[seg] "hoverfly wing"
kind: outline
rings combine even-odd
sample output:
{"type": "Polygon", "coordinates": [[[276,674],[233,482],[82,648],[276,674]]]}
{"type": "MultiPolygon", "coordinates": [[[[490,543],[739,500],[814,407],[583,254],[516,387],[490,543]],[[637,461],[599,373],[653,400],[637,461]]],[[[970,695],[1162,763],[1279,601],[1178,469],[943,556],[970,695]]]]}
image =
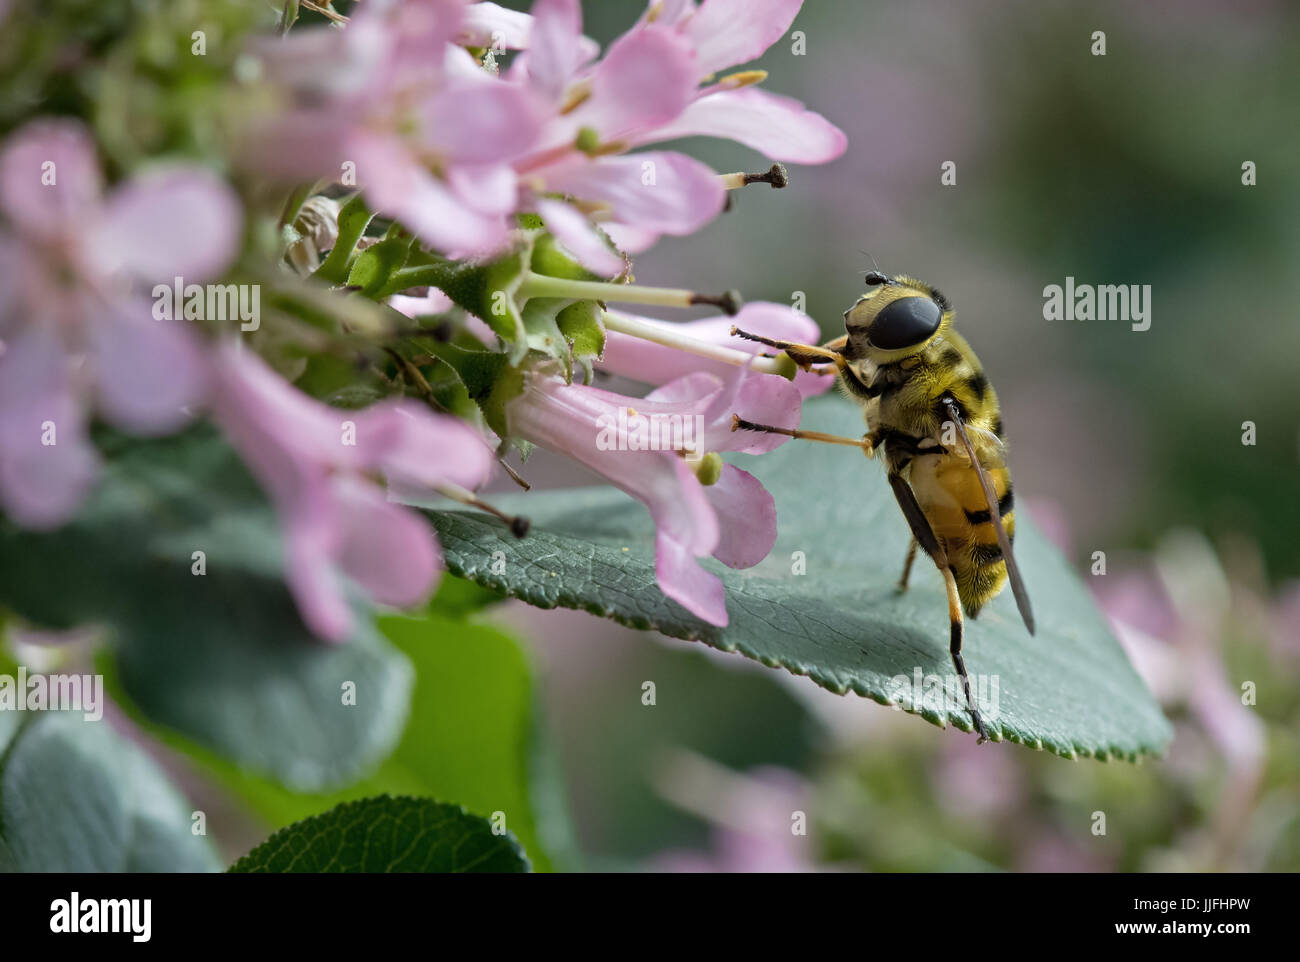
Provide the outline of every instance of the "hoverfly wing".
{"type": "Polygon", "coordinates": [[[951,420],[955,426],[978,478],[1003,557],[1010,585],[1020,613],[1030,635],[1035,634],[1035,621],[1030,602],[998,505],[998,500],[991,481],[972,444],[955,403],[952,399],[945,398],[944,402],[951,420]]]}

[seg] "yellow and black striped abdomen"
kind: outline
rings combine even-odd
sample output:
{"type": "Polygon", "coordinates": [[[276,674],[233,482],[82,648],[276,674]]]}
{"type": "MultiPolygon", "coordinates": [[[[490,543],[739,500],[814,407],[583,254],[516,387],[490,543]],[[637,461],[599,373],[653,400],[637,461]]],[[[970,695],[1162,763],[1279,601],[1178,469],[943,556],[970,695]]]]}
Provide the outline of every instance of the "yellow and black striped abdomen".
{"type": "MultiPolygon", "coordinates": [[[[910,482],[922,510],[946,552],[956,580],[963,607],[968,616],[974,617],[982,607],[1000,592],[1006,581],[1007,573],[996,531],[978,475],[967,460],[950,453],[919,458],[912,463],[910,482]]],[[[1014,505],[1010,473],[1003,464],[985,465],[1009,539],[1014,537],[1014,505]]]]}

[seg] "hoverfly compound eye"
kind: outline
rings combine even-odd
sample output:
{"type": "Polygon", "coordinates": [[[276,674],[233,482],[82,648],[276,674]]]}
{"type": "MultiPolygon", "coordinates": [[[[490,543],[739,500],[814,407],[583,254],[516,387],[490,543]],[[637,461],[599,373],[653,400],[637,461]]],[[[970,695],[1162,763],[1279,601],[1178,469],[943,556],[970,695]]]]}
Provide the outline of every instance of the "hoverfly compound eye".
{"type": "Polygon", "coordinates": [[[889,278],[881,272],[873,270],[866,273],[864,277],[865,284],[869,287],[881,285],[889,283],[889,278]]]}
{"type": "Polygon", "coordinates": [[[896,350],[921,344],[938,330],[942,317],[942,309],[932,298],[921,296],[908,296],[896,300],[887,305],[878,313],[868,329],[867,336],[872,346],[886,350],[896,350]]]}

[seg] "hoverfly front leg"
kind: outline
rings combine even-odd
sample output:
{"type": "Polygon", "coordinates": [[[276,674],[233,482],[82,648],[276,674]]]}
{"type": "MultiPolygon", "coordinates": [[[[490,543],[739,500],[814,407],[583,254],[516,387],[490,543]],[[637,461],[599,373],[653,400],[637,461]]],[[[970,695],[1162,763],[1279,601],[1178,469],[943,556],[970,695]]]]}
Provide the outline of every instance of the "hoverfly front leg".
{"type": "Polygon", "coordinates": [[[915,544],[919,543],[935,563],[944,579],[948,602],[950,625],[950,656],[963,685],[969,712],[980,743],[991,739],[974,699],[962,652],[964,618],[955,578],[945,549],[938,541],[909,484],[900,474],[890,473],[888,479],[901,509],[911,528],[915,544]]]}
{"type": "Polygon", "coordinates": [[[833,363],[837,371],[844,369],[846,362],[840,350],[847,342],[847,334],[821,346],[808,345],[774,339],[744,331],[734,326],[730,330],[731,335],[772,347],[784,352],[805,370],[810,370],[813,364],[822,363],[833,363]]]}
{"type": "Polygon", "coordinates": [[[797,439],[859,447],[869,458],[874,456],[875,440],[874,432],[860,438],[855,438],[819,432],[785,428],[753,422],[743,419],[737,414],[733,414],[731,431],[744,430],[778,434],[797,439]]]}

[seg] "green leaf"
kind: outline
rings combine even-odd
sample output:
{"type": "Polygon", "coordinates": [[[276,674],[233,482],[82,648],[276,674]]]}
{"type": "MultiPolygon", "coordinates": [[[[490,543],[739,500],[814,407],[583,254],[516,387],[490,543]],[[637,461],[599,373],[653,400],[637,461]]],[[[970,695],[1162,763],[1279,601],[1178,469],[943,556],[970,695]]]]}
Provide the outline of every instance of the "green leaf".
{"type": "Polygon", "coordinates": [[[389,753],[403,729],[412,680],[409,662],[377,634],[366,610],[358,610],[357,629],[344,645],[323,644],[306,629],[282,580],[282,547],[274,514],[232,450],[211,429],[201,427],[167,440],[140,443],[111,437],[102,479],[73,522],[54,532],[24,531],[0,520],[0,599],[31,621],[57,629],[98,622],[111,628],[112,657],[106,666],[130,703],[149,719],[191,737],[239,763],[299,788],[318,790],[353,780],[389,753]],[[206,575],[192,574],[195,551],[205,552],[206,575]],[[356,705],[343,705],[343,684],[356,685],[356,705]]]}
{"type": "MultiPolygon", "coordinates": [[[[499,498],[502,509],[526,514],[534,523],[527,539],[514,540],[500,523],[464,511],[432,511],[450,571],[543,608],[576,607],[626,624],[740,653],[772,667],[783,667],[837,693],[852,692],[923,715],[933,723],[971,730],[965,707],[945,705],[931,694],[899,691],[901,679],[951,676],[945,595],[937,574],[918,561],[908,593],[894,591],[909,541],[909,531],[878,466],[836,446],[792,443],[746,464],[776,498],[779,538],[770,557],[754,568],[738,571],[705,561],[726,583],[730,624],[724,629],[705,623],[662,595],[654,576],[653,526],[644,507],[610,487],[499,498]],[[492,559],[497,551],[505,553],[504,574],[492,559]],[[793,574],[802,555],[807,574],[793,574]]],[[[969,672],[997,685],[997,712],[990,712],[989,727],[997,736],[1061,754],[1129,758],[1162,751],[1172,729],[1125,656],[1081,582],[1023,511],[1018,511],[1016,550],[1039,621],[1037,637],[1027,635],[1007,590],[969,624],[964,651],[969,672]]],[[[860,436],[863,422],[854,406],[829,397],[805,405],[805,427],[860,436]]]]}
{"type": "Polygon", "coordinates": [[[572,352],[570,342],[563,334],[557,322],[557,314],[572,303],[569,299],[546,298],[531,298],[526,302],[522,315],[527,335],[528,348],[532,351],[557,360],[567,379],[572,366],[572,352]]]}
{"type": "Polygon", "coordinates": [[[466,813],[463,808],[427,799],[382,796],[344,804],[281,830],[232,866],[231,873],[316,873],[333,872],[386,873],[406,872],[435,873],[459,872],[512,873],[529,871],[529,863],[517,841],[509,833],[494,835],[488,820],[466,813]]]}
{"type": "Polygon", "coordinates": [[[591,383],[594,373],[593,361],[603,355],[606,335],[599,304],[589,299],[573,303],[558,313],[557,318],[558,328],[571,345],[572,355],[584,371],[584,383],[591,383]]]}
{"type": "Polygon", "coordinates": [[[412,244],[411,238],[392,237],[381,241],[367,248],[355,260],[347,278],[347,286],[359,288],[362,295],[375,298],[393,276],[405,263],[412,244]]]}
{"type": "Polygon", "coordinates": [[[573,860],[563,828],[568,814],[562,801],[546,797],[533,774],[545,746],[535,714],[531,668],[517,641],[493,626],[463,621],[458,616],[486,601],[485,590],[461,580],[462,589],[442,590],[425,617],[384,617],[378,622],[385,636],[410,658],[417,674],[409,718],[400,744],[373,774],[343,790],[324,795],[294,794],[264,779],[249,777],[211,759],[196,757],[206,770],[272,825],[284,825],[342,802],[382,794],[431,796],[457,802],[479,816],[501,812],[506,826],[520,839],[541,871],[553,868],[552,851],[566,867],[573,860]],[[558,818],[561,831],[554,830],[550,820],[558,818]]]}
{"type": "Polygon", "coordinates": [[[141,750],[114,733],[106,720],[86,721],[79,713],[46,711],[21,729],[3,759],[0,769],[0,868],[26,872],[216,872],[221,866],[205,836],[193,834],[192,808],[141,750]]]}
{"type": "Polygon", "coordinates": [[[374,216],[366,207],[362,196],[358,194],[340,208],[338,219],[338,236],[335,244],[315,275],[319,279],[334,284],[343,284],[348,275],[356,246],[374,216]]]}

